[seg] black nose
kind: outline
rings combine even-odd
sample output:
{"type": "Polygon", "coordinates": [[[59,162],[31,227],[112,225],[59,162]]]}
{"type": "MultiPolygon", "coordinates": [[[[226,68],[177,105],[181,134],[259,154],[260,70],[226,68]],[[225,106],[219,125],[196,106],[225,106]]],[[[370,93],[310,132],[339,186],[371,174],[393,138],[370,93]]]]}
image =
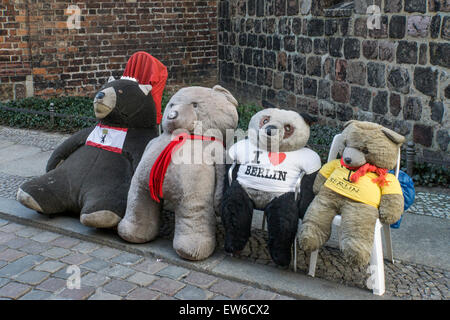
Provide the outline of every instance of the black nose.
{"type": "Polygon", "coordinates": [[[97,99],[103,99],[105,97],[105,93],[104,92],[100,92],[94,97],[97,99]]]}
{"type": "Polygon", "coordinates": [[[345,163],[350,164],[352,161],[352,159],[348,157],[347,157],[345,158],[344,159],[345,163]]]}
{"type": "Polygon", "coordinates": [[[273,131],[277,130],[277,127],[273,126],[274,125],[270,125],[266,127],[266,134],[269,136],[273,136],[271,135],[276,133],[273,131]]]}

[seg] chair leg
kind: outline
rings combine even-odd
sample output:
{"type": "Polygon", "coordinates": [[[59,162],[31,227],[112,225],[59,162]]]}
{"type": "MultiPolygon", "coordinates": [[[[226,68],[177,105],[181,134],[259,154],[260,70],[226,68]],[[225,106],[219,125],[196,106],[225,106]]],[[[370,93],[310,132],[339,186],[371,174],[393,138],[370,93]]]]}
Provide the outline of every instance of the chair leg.
{"type": "Polygon", "coordinates": [[[393,248],[392,246],[391,233],[390,226],[388,225],[383,225],[384,236],[386,249],[386,254],[387,258],[390,262],[394,264],[393,248]]]}
{"type": "Polygon", "coordinates": [[[315,275],[315,271],[317,262],[318,254],[318,250],[311,252],[310,259],[309,267],[309,271],[308,275],[312,277],[316,276],[315,275]]]}
{"type": "Polygon", "coordinates": [[[384,267],[383,250],[381,236],[381,231],[382,225],[378,219],[376,222],[374,238],[374,242],[372,250],[369,269],[370,275],[366,283],[368,288],[373,290],[374,295],[383,295],[385,291],[385,280],[384,267]]]}

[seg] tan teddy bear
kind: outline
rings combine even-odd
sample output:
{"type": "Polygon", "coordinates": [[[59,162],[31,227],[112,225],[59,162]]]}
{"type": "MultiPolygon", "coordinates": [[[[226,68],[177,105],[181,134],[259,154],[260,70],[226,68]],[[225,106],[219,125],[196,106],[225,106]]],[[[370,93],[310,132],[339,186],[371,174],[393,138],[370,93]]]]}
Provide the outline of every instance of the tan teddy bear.
{"type": "Polygon", "coordinates": [[[215,213],[218,209],[222,199],[225,170],[225,153],[224,144],[227,130],[234,132],[238,124],[237,102],[230,92],[218,85],[213,88],[189,87],[179,90],[168,102],[162,119],[163,133],[148,144],[131,182],[125,216],[118,226],[119,236],[130,242],[141,243],[150,241],[157,237],[160,223],[160,210],[169,207],[175,212],[175,227],[173,243],[174,250],[182,257],[191,260],[202,260],[211,255],[215,249],[216,219],[215,213]]]}
{"type": "Polygon", "coordinates": [[[395,176],[387,172],[395,167],[400,146],[404,142],[405,138],[393,131],[375,123],[352,120],[346,123],[342,134],[344,143],[343,147],[342,158],[330,162],[323,166],[316,178],[313,188],[317,195],[306,212],[299,238],[300,247],[307,252],[315,251],[325,243],[330,237],[332,220],[338,214],[342,216],[341,228],[341,247],[347,261],[352,265],[363,266],[369,263],[373,240],[375,224],[377,219],[386,224],[392,224],[399,220],[403,211],[404,201],[401,186],[395,176]]]}

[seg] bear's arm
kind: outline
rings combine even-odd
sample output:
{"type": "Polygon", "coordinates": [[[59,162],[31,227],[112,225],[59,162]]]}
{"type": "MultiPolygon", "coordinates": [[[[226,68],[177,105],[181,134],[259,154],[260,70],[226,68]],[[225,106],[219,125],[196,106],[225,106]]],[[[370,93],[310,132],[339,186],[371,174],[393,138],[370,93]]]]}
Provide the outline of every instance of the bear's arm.
{"type": "Polygon", "coordinates": [[[46,173],[56,168],[60,162],[66,159],[75,151],[80,147],[86,143],[86,140],[93,129],[93,127],[87,128],[76,133],[67,139],[55,149],[48,161],[46,168],[46,173]]]}
{"type": "Polygon", "coordinates": [[[300,219],[303,219],[307,209],[312,201],[314,199],[315,195],[313,191],[313,187],[318,171],[315,172],[311,174],[307,175],[306,175],[302,178],[300,190],[301,190],[300,195],[299,207],[299,211],[300,219]]]}
{"type": "Polygon", "coordinates": [[[147,146],[151,143],[152,139],[158,136],[157,128],[132,128],[128,131],[124,146],[123,154],[127,157],[131,164],[134,172],[135,172],[138,165],[147,146]]]}
{"type": "Polygon", "coordinates": [[[380,221],[384,224],[392,224],[398,221],[403,213],[404,205],[404,199],[402,194],[382,194],[379,207],[379,211],[380,221]]]}
{"type": "Polygon", "coordinates": [[[314,194],[318,194],[321,188],[326,181],[328,179],[319,172],[316,176],[314,181],[313,190],[314,194]]]}

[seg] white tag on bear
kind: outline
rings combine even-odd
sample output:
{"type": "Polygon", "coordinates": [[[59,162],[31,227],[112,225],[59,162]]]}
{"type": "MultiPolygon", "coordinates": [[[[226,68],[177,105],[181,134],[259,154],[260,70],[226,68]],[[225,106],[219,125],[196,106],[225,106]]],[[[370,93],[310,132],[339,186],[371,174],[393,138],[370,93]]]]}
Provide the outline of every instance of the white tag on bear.
{"type": "Polygon", "coordinates": [[[121,154],[127,133],[128,129],[127,128],[123,128],[106,126],[101,124],[97,124],[97,125],[87,138],[86,145],[103,149],[109,151],[121,154]]]}

